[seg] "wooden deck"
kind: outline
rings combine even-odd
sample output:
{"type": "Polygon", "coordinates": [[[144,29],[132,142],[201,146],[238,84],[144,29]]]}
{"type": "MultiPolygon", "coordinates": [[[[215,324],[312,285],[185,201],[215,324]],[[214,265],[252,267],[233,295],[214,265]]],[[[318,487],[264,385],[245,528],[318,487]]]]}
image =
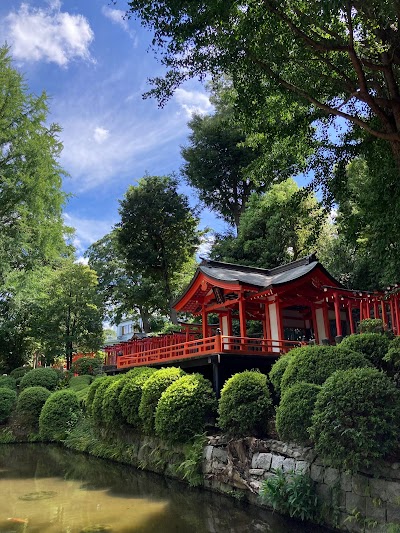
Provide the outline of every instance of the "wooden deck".
{"type": "Polygon", "coordinates": [[[121,370],[138,366],[153,365],[198,358],[215,354],[233,354],[238,355],[275,357],[287,352],[292,348],[300,346],[301,342],[295,341],[214,335],[210,337],[169,344],[161,345],[157,338],[141,341],[133,341],[106,348],[107,355],[105,364],[121,370]]]}

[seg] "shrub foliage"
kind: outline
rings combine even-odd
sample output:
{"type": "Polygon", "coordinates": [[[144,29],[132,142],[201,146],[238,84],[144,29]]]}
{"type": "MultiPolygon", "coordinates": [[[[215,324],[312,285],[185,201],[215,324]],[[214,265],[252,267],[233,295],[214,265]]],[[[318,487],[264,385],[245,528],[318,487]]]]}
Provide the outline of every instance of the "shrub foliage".
{"type": "Polygon", "coordinates": [[[301,382],[294,385],[285,392],[277,409],[276,416],[276,428],[281,440],[295,442],[301,444],[307,444],[310,439],[308,430],[311,425],[311,418],[313,413],[316,400],[321,387],[317,385],[308,383],[301,382]]]}
{"type": "Polygon", "coordinates": [[[292,356],[283,376],[281,383],[281,393],[283,394],[290,387],[299,382],[313,383],[321,386],[329,376],[333,374],[336,370],[344,370],[352,368],[365,367],[370,366],[370,364],[363,355],[347,349],[343,346],[344,341],[338,346],[306,346],[292,350],[292,356]]]}
{"type": "Polygon", "coordinates": [[[60,379],[59,373],[55,370],[51,368],[45,368],[40,367],[40,368],[33,369],[26,373],[22,378],[20,384],[20,388],[21,390],[28,387],[39,386],[46,388],[51,391],[56,389],[60,379]]]}
{"type": "Polygon", "coordinates": [[[269,374],[269,379],[273,386],[276,395],[280,397],[281,391],[281,382],[285,371],[289,363],[291,358],[291,354],[287,354],[280,357],[273,365],[269,374]]]}
{"type": "MultiPolygon", "coordinates": [[[[117,378],[121,379],[121,376],[108,376],[101,379],[96,389],[90,409],[90,413],[93,419],[97,424],[101,424],[104,422],[103,413],[103,401],[108,389],[113,382],[118,380],[117,378]]],[[[89,395],[91,391],[90,389],[89,395]]]]}
{"type": "Polygon", "coordinates": [[[141,428],[141,420],[139,414],[139,406],[141,401],[142,389],[145,383],[150,377],[150,376],[156,372],[156,369],[147,367],[137,367],[129,372],[126,376],[125,382],[119,397],[119,402],[122,413],[126,422],[136,428],[141,428]]]}
{"type": "Polygon", "coordinates": [[[389,348],[390,341],[387,336],[377,333],[364,333],[359,335],[355,334],[344,338],[341,344],[341,347],[363,354],[372,364],[378,368],[382,368],[382,362],[389,348]]]}
{"type": "Polygon", "coordinates": [[[92,406],[96,392],[98,388],[102,383],[104,380],[108,379],[109,376],[103,376],[94,380],[91,384],[89,388],[89,390],[86,397],[86,410],[89,415],[93,414],[92,413],[92,406]]]}
{"type": "Polygon", "coordinates": [[[42,408],[49,397],[51,393],[48,389],[38,386],[25,388],[18,397],[16,408],[16,411],[20,419],[22,419],[27,424],[36,426],[38,423],[42,408]]]}
{"type": "Polygon", "coordinates": [[[211,383],[200,374],[191,374],[182,377],[173,383],[163,392],[156,408],[155,423],[155,427],[157,435],[166,440],[172,442],[185,442],[195,436],[204,432],[207,419],[215,414],[216,406],[216,398],[212,388],[211,383]]]}
{"type": "Polygon", "coordinates": [[[372,368],[359,368],[335,373],[325,382],[317,398],[310,432],[316,446],[316,450],[328,460],[332,465],[354,470],[364,467],[368,467],[373,460],[382,458],[396,448],[399,435],[400,411],[400,392],[384,373],[372,368]]]}
{"type": "Polygon", "coordinates": [[[80,415],[80,408],[78,399],[76,393],[69,389],[56,391],[56,392],[50,395],[43,407],[39,419],[39,428],[41,437],[45,440],[50,441],[63,441],[79,419],[80,415]]]}
{"type": "Polygon", "coordinates": [[[0,387],[0,422],[1,424],[7,421],[11,414],[17,399],[17,392],[7,387],[0,387]]]}
{"type": "Polygon", "coordinates": [[[270,395],[267,376],[257,371],[245,371],[234,375],[226,381],[221,391],[218,410],[219,414],[218,424],[223,431],[228,434],[237,436],[262,435],[266,433],[268,421],[272,414],[272,401],[270,395]]]}
{"type": "Polygon", "coordinates": [[[375,333],[382,334],[384,331],[384,327],[383,320],[379,319],[365,319],[360,322],[359,327],[359,332],[363,334],[364,333],[375,333]]]}
{"type": "Polygon", "coordinates": [[[78,376],[85,375],[97,375],[101,372],[103,364],[103,360],[98,357],[81,357],[72,363],[71,369],[73,373],[80,375],[78,376]]]}
{"type": "Polygon", "coordinates": [[[139,407],[139,415],[142,422],[143,429],[147,434],[151,434],[155,432],[155,414],[158,402],[163,392],[175,381],[186,374],[182,369],[173,367],[159,369],[153,374],[149,378],[143,385],[141,399],[139,407]]]}
{"type": "Polygon", "coordinates": [[[0,378],[0,388],[9,388],[15,391],[17,386],[15,378],[5,375],[1,375],[0,378]]]}
{"type": "Polygon", "coordinates": [[[102,403],[102,418],[104,423],[109,427],[121,425],[125,420],[125,419],[122,413],[119,397],[127,379],[127,374],[119,379],[113,381],[104,391],[102,403]]]}

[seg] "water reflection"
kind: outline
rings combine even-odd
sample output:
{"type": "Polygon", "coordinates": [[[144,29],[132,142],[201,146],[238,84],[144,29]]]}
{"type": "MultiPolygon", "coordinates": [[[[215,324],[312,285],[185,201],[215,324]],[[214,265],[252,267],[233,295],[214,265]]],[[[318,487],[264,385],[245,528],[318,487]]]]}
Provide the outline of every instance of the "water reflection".
{"type": "Polygon", "coordinates": [[[136,470],[130,467],[107,462],[52,446],[30,445],[0,445],[0,533],[195,533],[238,533],[249,532],[300,533],[324,531],[320,529],[302,526],[257,508],[240,504],[225,497],[194,489],[165,478],[136,470]]]}

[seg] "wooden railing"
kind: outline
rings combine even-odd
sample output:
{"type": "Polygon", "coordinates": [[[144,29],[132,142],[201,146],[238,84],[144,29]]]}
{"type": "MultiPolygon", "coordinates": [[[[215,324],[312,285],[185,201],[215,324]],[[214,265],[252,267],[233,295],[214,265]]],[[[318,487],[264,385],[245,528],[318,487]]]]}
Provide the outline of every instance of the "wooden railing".
{"type": "Polygon", "coordinates": [[[237,353],[243,355],[276,355],[285,353],[294,347],[302,345],[299,341],[294,341],[237,337],[216,335],[211,337],[183,342],[166,346],[151,347],[150,345],[142,351],[136,351],[133,353],[127,353],[127,346],[124,346],[124,355],[116,356],[116,350],[108,354],[106,365],[114,365],[121,369],[126,368],[157,363],[169,362],[212,354],[221,353],[237,353]]]}

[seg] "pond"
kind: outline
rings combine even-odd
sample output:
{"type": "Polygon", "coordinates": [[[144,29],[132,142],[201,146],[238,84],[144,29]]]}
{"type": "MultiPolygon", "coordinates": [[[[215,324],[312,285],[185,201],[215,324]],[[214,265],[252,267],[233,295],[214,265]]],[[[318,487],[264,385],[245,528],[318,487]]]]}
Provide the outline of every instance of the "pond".
{"type": "Polygon", "coordinates": [[[37,445],[0,445],[0,533],[234,533],[252,532],[297,533],[324,532],[323,528],[302,525],[253,506],[243,504],[227,497],[196,489],[192,489],[184,484],[154,474],[142,472],[130,467],[71,452],[58,446],[37,445]]]}

